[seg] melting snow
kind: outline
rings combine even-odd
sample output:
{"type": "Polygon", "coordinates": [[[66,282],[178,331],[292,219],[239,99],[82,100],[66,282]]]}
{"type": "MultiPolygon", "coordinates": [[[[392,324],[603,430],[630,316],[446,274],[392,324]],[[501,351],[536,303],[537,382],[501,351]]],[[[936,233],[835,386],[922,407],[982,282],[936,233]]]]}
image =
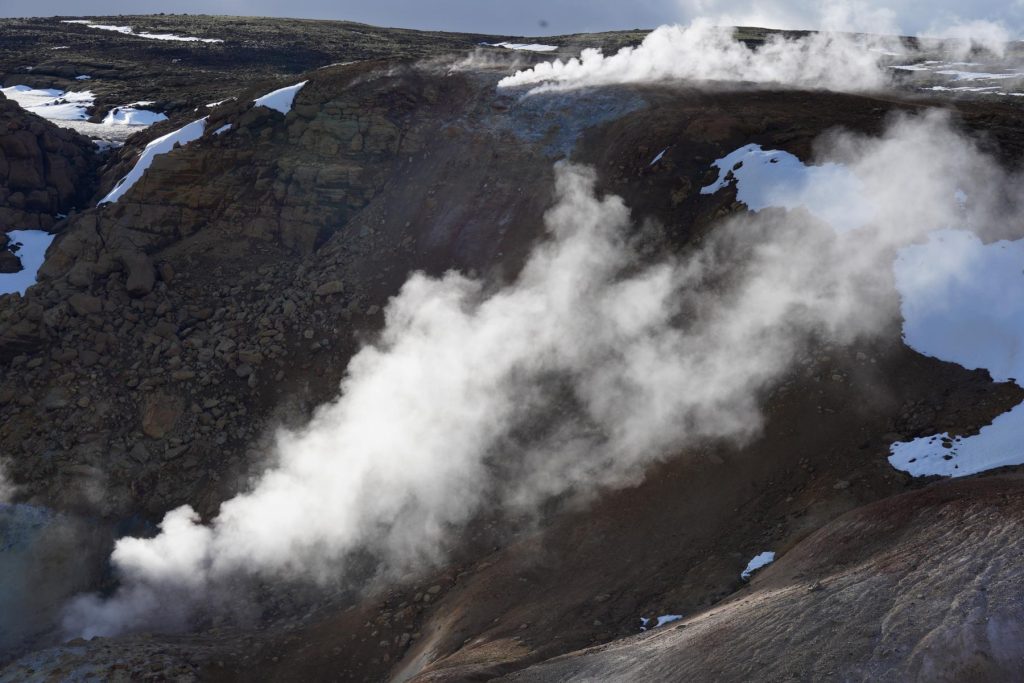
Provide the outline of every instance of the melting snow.
{"type": "Polygon", "coordinates": [[[982,428],[977,435],[966,437],[950,437],[948,433],[915,439],[909,442],[897,442],[891,446],[889,462],[895,468],[915,476],[933,476],[962,477],[1004,466],[1024,464],[1024,404],[1020,404],[1010,411],[999,416],[989,425],[982,428]]]}
{"type": "Polygon", "coordinates": [[[136,102],[112,109],[100,124],[88,122],[88,110],[94,103],[94,94],[89,91],[67,92],[55,89],[34,89],[26,85],[15,85],[1,90],[8,98],[14,100],[23,108],[63,127],[71,128],[82,134],[111,142],[120,142],[139,129],[167,119],[167,115],[139,108],[155,104],[152,102],[136,102]]]}
{"type": "Polygon", "coordinates": [[[98,204],[116,202],[140,179],[153,162],[156,156],[170,152],[174,148],[175,144],[186,145],[202,136],[206,123],[206,116],[168,134],[155,139],[146,146],[135,165],[127,175],[119,181],[111,191],[98,204]]]}
{"type": "MultiPolygon", "coordinates": [[[[682,615],[663,615],[656,618],[656,623],[650,628],[657,628],[669,623],[683,619],[682,615]]],[[[652,620],[645,617],[641,617],[641,630],[647,630],[648,625],[652,620]]]]}
{"type": "Polygon", "coordinates": [[[873,210],[867,202],[852,201],[864,194],[861,181],[843,165],[834,163],[811,166],[805,165],[794,155],[778,150],[763,150],[759,144],[749,144],[712,163],[719,169],[719,177],[715,182],[700,189],[701,194],[711,194],[735,181],[738,200],[755,212],[768,207],[796,208],[801,206],[842,233],[859,227],[873,219],[873,210]],[[859,210],[851,211],[850,206],[856,206],[859,210]]]}
{"type": "Polygon", "coordinates": [[[991,91],[998,91],[1001,86],[958,86],[954,87],[948,86],[933,86],[925,89],[927,90],[951,92],[983,92],[993,94],[996,94],[991,91]]]}
{"type": "Polygon", "coordinates": [[[15,230],[7,233],[11,244],[20,245],[16,253],[22,264],[22,270],[15,273],[0,273],[0,294],[23,293],[36,282],[36,275],[44,260],[46,251],[55,237],[45,231],[35,230],[15,230]]]}
{"type": "Polygon", "coordinates": [[[144,32],[136,33],[131,26],[123,26],[99,24],[92,23],[88,20],[63,20],[62,23],[84,25],[90,28],[101,30],[117,32],[126,35],[131,35],[137,37],[156,40],[184,42],[223,43],[223,39],[216,39],[180,36],[173,34],[159,34],[144,32]]]}
{"type": "Polygon", "coordinates": [[[7,98],[15,101],[23,108],[44,118],[54,121],[65,121],[84,120],[88,118],[87,109],[92,106],[95,97],[91,91],[67,92],[55,89],[35,89],[25,85],[15,85],[0,90],[7,98]]]}
{"type": "Polygon", "coordinates": [[[775,559],[775,553],[770,550],[760,553],[750,560],[741,575],[741,580],[748,580],[753,573],[762,568],[772,563],[775,559]]]}
{"type": "MultiPolygon", "coordinates": [[[[987,368],[994,381],[1024,383],[1024,240],[983,243],[972,232],[944,230],[932,234],[927,243],[902,248],[893,267],[901,301],[905,343],[915,350],[972,369],[987,368]]],[[[1008,465],[1024,464],[1024,403],[1000,416],[974,436],[952,438],[946,433],[892,444],[888,461],[896,468],[917,476],[935,475],[960,477],[1008,465]]]]}
{"type": "MultiPolygon", "coordinates": [[[[1015,80],[1024,79],[1024,72],[1016,70],[1008,70],[998,65],[987,65],[977,62],[944,62],[932,60],[914,64],[904,65],[894,65],[889,68],[910,72],[918,72],[944,78],[950,83],[981,81],[994,81],[1007,82],[1015,80]],[[962,67],[987,67],[992,71],[968,70],[962,67]]],[[[922,90],[941,92],[975,92],[989,94],[1011,94],[1004,92],[988,92],[992,91],[1001,91],[1005,85],[972,88],[967,86],[953,87],[946,85],[925,85],[922,90]]],[[[934,81],[934,77],[927,80],[934,81]]]]}
{"type": "Polygon", "coordinates": [[[485,45],[496,47],[500,47],[513,50],[540,52],[546,52],[558,50],[559,46],[540,44],[513,43],[509,42],[501,42],[499,43],[482,43],[485,45]]]}
{"type": "Polygon", "coordinates": [[[304,81],[293,85],[278,89],[258,98],[253,101],[255,106],[264,106],[278,111],[286,115],[291,109],[295,96],[308,81],[304,81]]]}
{"type": "Polygon", "coordinates": [[[901,65],[896,65],[889,67],[897,70],[912,71],[930,71],[933,69],[926,65],[929,63],[921,63],[923,64],[901,65]]]}
{"type": "Polygon", "coordinates": [[[934,72],[941,75],[951,76],[955,80],[996,80],[1014,78],[1019,78],[1023,75],[1017,72],[1005,73],[995,73],[975,72],[955,70],[939,70],[934,72]]]}
{"type": "Polygon", "coordinates": [[[152,104],[152,102],[138,102],[111,109],[103,120],[103,125],[148,126],[169,119],[165,114],[144,109],[139,109],[138,107],[152,104]]]}

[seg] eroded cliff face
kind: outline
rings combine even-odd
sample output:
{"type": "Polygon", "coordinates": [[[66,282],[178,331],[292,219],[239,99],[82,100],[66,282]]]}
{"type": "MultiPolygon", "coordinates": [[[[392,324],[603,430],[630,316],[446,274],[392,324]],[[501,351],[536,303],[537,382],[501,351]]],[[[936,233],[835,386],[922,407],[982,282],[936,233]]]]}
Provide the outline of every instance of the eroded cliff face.
{"type": "MultiPolygon", "coordinates": [[[[459,254],[464,268],[487,268],[502,249],[502,238],[479,240],[454,219],[429,234],[412,227],[438,211],[437,187],[446,182],[462,187],[474,169],[499,177],[495,156],[464,119],[477,104],[463,77],[445,78],[397,65],[363,65],[325,71],[304,89],[289,116],[252,104],[252,96],[213,111],[202,139],[159,158],[124,198],[66,219],[40,273],[42,281],[23,298],[9,297],[3,312],[2,355],[10,370],[4,376],[5,442],[12,452],[51,452],[58,458],[12,457],[11,476],[35,492],[56,491],[65,504],[99,505],[108,513],[123,514],[139,507],[155,512],[188,500],[217,501],[217,480],[245,467],[241,455],[263,431],[263,423],[286,397],[312,405],[333,393],[353,345],[353,332],[376,325],[380,308],[413,268],[448,268],[450,253],[459,254]],[[93,501],[75,493],[99,477],[104,493],[93,501]],[[462,152],[483,162],[456,163],[462,152]]],[[[122,153],[126,163],[112,162],[98,197],[129,169],[144,139],[122,153]]],[[[511,210],[521,230],[538,218],[545,198],[540,195],[511,210]]],[[[490,215],[465,206],[480,231],[502,207],[495,201],[490,215]]],[[[509,159],[524,156],[511,139],[493,141],[511,148],[509,159]]],[[[549,159],[536,154],[536,171],[547,177],[549,159]]],[[[475,191],[487,183],[477,177],[468,186],[475,191]]],[[[530,183],[541,182],[526,162],[530,183]]]]}
{"type": "MultiPolygon", "coordinates": [[[[824,93],[624,87],[521,98],[494,89],[501,70],[383,61],[329,67],[294,78],[307,81],[287,115],[252,104],[275,85],[241,90],[237,100],[154,127],[108,158],[101,172],[78,138],[56,136],[49,127],[34,137],[38,153],[83,160],[69,195],[45,175],[46,211],[103,196],[130,170],[145,143],[207,114],[202,137],[155,160],[140,181],[116,202],[79,211],[59,223],[36,287],[0,301],[0,453],[18,499],[88,523],[90,556],[86,581],[68,581],[54,568],[50,616],[71,592],[115,586],[102,563],[113,535],[149,533],[164,512],[187,502],[207,518],[264,467],[275,427],[303,423],[315,407],[334,397],[353,352],[382,327],[383,308],[413,271],[461,270],[493,287],[512,280],[543,233],[543,213],[552,205],[553,163],[565,157],[594,166],[601,191],[622,195],[634,214],[633,238],[647,259],[694,250],[722,218],[747,211],[731,191],[701,196],[712,161],[751,141],[809,157],[815,138],[836,125],[877,134],[892,111],[919,109],[922,102],[824,93]],[[47,134],[67,146],[47,152],[47,134]]],[[[524,678],[616,677],[624,660],[666,680],[682,669],[698,676],[744,677],[756,673],[743,643],[780,663],[816,633],[865,633],[906,606],[885,607],[894,582],[933,580],[904,559],[934,540],[928,558],[962,551],[1003,567],[1007,534],[1017,526],[1017,479],[940,489],[847,513],[904,491],[911,481],[884,461],[891,440],[942,431],[971,432],[1020,400],[1020,391],[975,372],[919,355],[902,345],[896,319],[879,339],[850,346],[817,347],[767,400],[765,432],[748,444],[675,453],[630,489],[608,492],[584,508],[551,506],[541,528],[499,517],[480,519],[452,546],[447,563],[386,586],[358,577],[329,593],[294,585],[256,588],[261,600],[240,622],[203,620],[190,635],[80,640],[28,655],[0,673],[10,679],[75,672],[223,679],[467,680],[499,676],[595,644],[580,655],[523,671],[524,678]],[[738,576],[750,555],[767,544],[793,556],[745,588],[738,576]],[[867,574],[884,577],[842,630],[828,631],[841,603],[867,574]],[[674,611],[688,616],[681,629],[604,645],[637,634],[639,618],[674,611]],[[972,529],[962,548],[928,516],[933,512],[972,529]],[[782,635],[756,630],[761,619],[795,624],[782,635]],[[688,654],[723,647],[721,668],[688,654]],[[981,533],[986,513],[1000,518],[997,535],[981,533]],[[996,509],[958,497],[1002,497],[996,509]],[[848,540],[878,534],[880,546],[848,540]]],[[[928,638],[915,632],[899,652],[875,652],[869,668],[843,670],[853,677],[884,671],[923,675],[946,660],[911,650],[928,638]]],[[[963,103],[960,114],[966,125],[997,130],[999,143],[1021,139],[1014,105],[963,103]]],[[[56,643],[59,633],[42,625],[23,640],[34,648],[56,643]]],[[[966,573],[934,589],[961,596],[966,573]]],[[[1013,673],[999,660],[981,672],[1013,673]]],[[[815,674],[839,671],[826,661],[815,674]]]]}

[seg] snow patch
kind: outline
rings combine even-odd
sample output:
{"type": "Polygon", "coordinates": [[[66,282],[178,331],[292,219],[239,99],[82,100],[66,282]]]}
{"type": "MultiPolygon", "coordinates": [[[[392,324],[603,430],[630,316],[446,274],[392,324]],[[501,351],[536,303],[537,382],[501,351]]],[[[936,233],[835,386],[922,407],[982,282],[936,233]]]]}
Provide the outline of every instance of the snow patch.
{"type": "Polygon", "coordinates": [[[962,477],[1001,467],[1024,464],[1024,404],[1019,404],[1008,412],[996,417],[991,424],[982,428],[977,435],[965,437],[952,437],[947,433],[920,438],[907,442],[896,442],[891,447],[888,460],[893,467],[914,476],[929,476],[962,477]]]}
{"type": "Polygon", "coordinates": [[[938,70],[933,73],[952,77],[955,81],[972,80],[997,80],[1015,78],[1019,78],[1023,75],[1017,72],[1003,73],[997,73],[975,72],[956,70],[938,70]]]}
{"type": "Polygon", "coordinates": [[[152,141],[146,146],[135,165],[127,175],[119,181],[111,191],[97,204],[111,203],[119,200],[143,175],[153,162],[156,156],[172,151],[176,144],[183,146],[201,137],[205,129],[206,116],[181,128],[158,138],[152,141]]]}
{"type": "MultiPolygon", "coordinates": [[[[669,623],[670,623],[683,619],[682,615],[674,615],[670,614],[656,617],[656,623],[649,628],[657,628],[669,623]]],[[[641,631],[647,630],[649,624],[651,623],[652,619],[641,617],[641,631]]]]}
{"type": "Polygon", "coordinates": [[[167,41],[186,42],[217,43],[224,43],[223,39],[204,38],[184,36],[180,36],[175,34],[160,34],[145,32],[135,32],[131,26],[123,26],[99,24],[92,23],[88,20],[62,20],[62,23],[83,25],[95,29],[115,32],[123,34],[147,39],[167,41]]]}
{"type": "Polygon", "coordinates": [[[254,100],[253,102],[255,106],[264,106],[286,114],[291,110],[295,96],[308,81],[304,81],[293,85],[278,89],[254,100]]]}
{"type": "Polygon", "coordinates": [[[54,235],[38,230],[15,230],[7,233],[11,245],[17,245],[19,249],[15,253],[21,259],[22,269],[15,273],[0,273],[0,295],[15,293],[24,294],[29,287],[36,283],[37,273],[44,261],[46,251],[54,239],[54,235]]]}
{"type": "Polygon", "coordinates": [[[755,212],[771,206],[793,209],[801,206],[840,232],[855,229],[871,221],[875,214],[869,203],[856,200],[864,194],[863,186],[858,177],[841,164],[829,163],[816,166],[805,165],[795,155],[779,150],[764,150],[758,144],[749,144],[712,163],[720,170],[718,180],[700,189],[702,195],[712,194],[734,182],[737,189],[737,199],[755,212]],[[858,208],[851,211],[851,205],[858,208]]]}
{"type": "Polygon", "coordinates": [[[663,158],[664,154],[668,151],[668,148],[665,148],[658,153],[649,164],[650,167],[654,165],[663,158]]]}
{"type": "Polygon", "coordinates": [[[24,109],[51,121],[65,121],[84,120],[88,118],[87,109],[92,106],[95,98],[94,94],[89,91],[67,92],[56,89],[36,89],[26,85],[15,85],[0,89],[7,98],[16,102],[24,109]]]}
{"type": "Polygon", "coordinates": [[[1005,92],[1004,88],[1013,86],[1014,82],[1024,78],[1024,73],[1017,69],[1008,69],[1001,65],[991,64],[987,65],[979,62],[956,61],[948,62],[931,60],[912,64],[891,66],[890,69],[908,72],[916,72],[925,76],[926,80],[921,90],[937,92],[975,92],[989,94],[1019,94],[1005,92]],[[998,82],[1002,85],[980,86],[954,85],[958,83],[987,82],[998,82]],[[937,78],[945,80],[946,84],[931,85],[937,78]]]}
{"type": "Polygon", "coordinates": [[[90,91],[67,92],[56,89],[35,89],[24,84],[0,89],[6,97],[15,101],[24,109],[66,128],[70,128],[84,135],[111,143],[119,143],[139,129],[167,119],[166,114],[140,109],[155,103],[151,101],[141,101],[116,107],[109,112],[101,123],[88,122],[88,109],[94,104],[94,94],[90,91]]]}
{"type": "Polygon", "coordinates": [[[80,75],[75,77],[75,80],[82,81],[87,80],[91,80],[92,77],[88,75],[80,75]]]}
{"type": "Polygon", "coordinates": [[[494,47],[499,47],[513,50],[539,52],[548,52],[558,50],[560,46],[532,43],[533,44],[523,43],[500,42],[498,43],[483,43],[483,45],[494,47]]]}
{"type": "Polygon", "coordinates": [[[214,131],[214,135],[220,135],[229,131],[233,128],[231,123],[223,125],[214,131]]]}
{"type": "Polygon", "coordinates": [[[165,114],[144,109],[137,108],[151,104],[153,102],[138,102],[111,109],[103,120],[103,125],[111,126],[115,125],[136,126],[146,127],[169,119],[165,114]]]}
{"type": "Polygon", "coordinates": [[[766,551],[760,553],[750,560],[741,574],[741,579],[745,581],[749,579],[753,573],[775,561],[775,553],[771,551],[766,551]]]}

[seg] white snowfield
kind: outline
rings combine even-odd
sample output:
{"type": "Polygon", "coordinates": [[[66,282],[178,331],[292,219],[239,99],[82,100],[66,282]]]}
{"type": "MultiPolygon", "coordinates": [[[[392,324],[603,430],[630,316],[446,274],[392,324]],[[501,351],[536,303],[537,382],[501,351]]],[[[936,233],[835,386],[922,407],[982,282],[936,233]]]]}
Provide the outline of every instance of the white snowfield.
{"type": "Polygon", "coordinates": [[[741,575],[741,579],[745,581],[749,579],[753,573],[775,561],[775,553],[771,551],[766,551],[760,553],[750,560],[741,575]]]}
{"type": "MultiPolygon", "coordinates": [[[[1015,382],[1024,386],[1024,240],[984,243],[972,232],[937,225],[925,243],[901,247],[893,264],[894,279],[901,301],[904,342],[915,351],[973,369],[987,369],[995,382],[1015,382]]],[[[738,199],[754,212],[769,207],[794,208],[801,205],[841,234],[872,221],[871,201],[857,176],[839,163],[808,167],[793,155],[776,150],[766,151],[757,145],[747,145],[714,162],[719,171],[718,180],[700,190],[707,195],[735,183],[738,199]]],[[[1024,464],[1024,403],[1002,415],[974,436],[956,437],[940,434],[892,444],[889,459],[891,465],[914,476],[965,476],[1004,466],[1024,464]]],[[[963,191],[956,191],[954,198],[962,210],[969,198],[963,191]]]]}
{"type": "Polygon", "coordinates": [[[88,20],[63,20],[62,23],[83,25],[95,29],[115,32],[142,38],[156,40],[184,42],[217,43],[223,43],[223,39],[204,38],[180,36],[173,34],[158,34],[146,32],[135,32],[131,26],[123,26],[99,24],[93,23],[88,20]]]}
{"type": "Polygon", "coordinates": [[[482,43],[485,45],[493,47],[499,47],[513,50],[539,52],[548,52],[558,50],[560,46],[532,43],[522,43],[501,42],[497,43],[482,43]]]}
{"type": "Polygon", "coordinates": [[[287,114],[291,109],[296,95],[308,81],[304,81],[293,85],[275,90],[254,100],[253,102],[255,106],[263,106],[278,111],[283,114],[287,114]]]}
{"type": "Polygon", "coordinates": [[[201,137],[205,129],[206,123],[206,116],[179,129],[151,141],[144,149],[135,165],[127,175],[118,182],[115,186],[98,204],[117,202],[143,175],[153,162],[156,156],[172,151],[176,144],[183,146],[201,137]]]}
{"type": "Polygon", "coordinates": [[[54,239],[54,235],[38,230],[15,230],[7,233],[11,244],[16,244],[20,245],[16,253],[22,264],[22,270],[14,273],[6,273],[0,274],[0,295],[15,293],[24,294],[27,289],[35,284],[38,271],[43,263],[46,251],[54,239]]]}
{"type": "Polygon", "coordinates": [[[7,98],[16,102],[24,109],[52,121],[58,122],[67,121],[84,120],[88,118],[87,109],[92,106],[95,98],[94,94],[89,91],[67,92],[56,89],[35,89],[26,85],[16,85],[0,89],[7,98]]]}

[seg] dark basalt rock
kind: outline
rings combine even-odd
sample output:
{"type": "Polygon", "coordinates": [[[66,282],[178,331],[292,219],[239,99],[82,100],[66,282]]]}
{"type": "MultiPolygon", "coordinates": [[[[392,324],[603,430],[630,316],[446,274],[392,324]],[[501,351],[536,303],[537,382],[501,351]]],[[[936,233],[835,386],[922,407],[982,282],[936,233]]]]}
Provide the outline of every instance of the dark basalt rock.
{"type": "Polygon", "coordinates": [[[57,214],[65,214],[76,208],[85,206],[95,190],[99,156],[93,143],[72,130],[61,128],[24,110],[16,103],[0,95],[0,233],[15,229],[48,229],[55,223],[57,214]]]}

